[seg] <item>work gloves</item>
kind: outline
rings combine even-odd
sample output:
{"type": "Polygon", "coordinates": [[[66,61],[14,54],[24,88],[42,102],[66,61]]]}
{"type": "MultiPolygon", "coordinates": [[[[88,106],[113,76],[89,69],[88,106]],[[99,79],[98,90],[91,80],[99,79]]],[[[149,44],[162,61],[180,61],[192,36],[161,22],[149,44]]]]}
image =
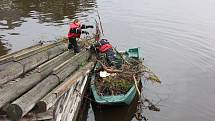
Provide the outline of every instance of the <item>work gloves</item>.
{"type": "Polygon", "coordinates": [[[94,28],[92,25],[83,25],[82,24],[81,29],[94,28]]]}
{"type": "Polygon", "coordinates": [[[83,34],[89,35],[89,32],[85,31],[82,31],[82,35],[83,34]]]}
{"type": "Polygon", "coordinates": [[[91,25],[87,25],[89,26],[86,26],[86,28],[95,28],[91,25]]]}

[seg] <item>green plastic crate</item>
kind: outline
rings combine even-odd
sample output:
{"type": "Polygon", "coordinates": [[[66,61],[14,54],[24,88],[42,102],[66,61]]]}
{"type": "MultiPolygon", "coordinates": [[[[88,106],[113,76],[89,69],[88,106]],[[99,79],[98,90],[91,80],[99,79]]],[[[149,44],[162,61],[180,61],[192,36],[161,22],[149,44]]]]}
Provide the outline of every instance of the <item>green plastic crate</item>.
{"type": "Polygon", "coordinates": [[[128,49],[127,54],[128,52],[128,57],[131,58],[135,58],[139,59],[140,57],[139,52],[139,48],[130,48],[132,49],[128,49]]]}

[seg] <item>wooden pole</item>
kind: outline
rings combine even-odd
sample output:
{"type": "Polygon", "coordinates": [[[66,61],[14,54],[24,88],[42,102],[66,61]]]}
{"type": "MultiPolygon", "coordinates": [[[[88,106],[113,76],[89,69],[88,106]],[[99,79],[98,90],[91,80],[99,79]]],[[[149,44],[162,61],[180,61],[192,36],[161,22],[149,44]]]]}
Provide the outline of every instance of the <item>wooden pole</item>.
{"type": "Polygon", "coordinates": [[[99,18],[100,26],[102,31],[103,37],[104,35],[103,29],[100,16],[98,11],[97,9],[97,13],[99,18]]]}

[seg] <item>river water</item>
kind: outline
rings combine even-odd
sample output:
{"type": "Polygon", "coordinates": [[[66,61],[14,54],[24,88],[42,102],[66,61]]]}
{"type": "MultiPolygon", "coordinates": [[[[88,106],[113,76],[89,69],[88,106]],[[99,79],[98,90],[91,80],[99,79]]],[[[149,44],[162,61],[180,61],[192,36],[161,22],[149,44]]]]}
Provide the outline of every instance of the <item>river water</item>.
{"type": "MultiPolygon", "coordinates": [[[[52,40],[66,35],[68,30],[68,26],[72,19],[79,17],[84,23],[93,24],[96,14],[95,10],[98,9],[100,14],[105,36],[115,46],[121,50],[131,47],[141,47],[143,55],[145,59],[145,63],[160,77],[162,84],[153,84],[145,81],[143,90],[144,96],[152,100],[159,105],[162,111],[158,112],[144,111],[144,115],[151,121],[215,121],[215,33],[215,14],[212,12],[215,11],[215,0],[131,0],[124,0],[122,1],[116,0],[51,0],[0,0],[0,55],[16,51],[34,44],[41,40],[52,40]]],[[[102,120],[101,115],[95,115],[90,108],[87,121],[98,120],[102,120]]],[[[124,119],[119,117],[124,115],[118,115],[113,111],[108,119],[113,120],[118,116],[118,120],[135,120],[135,118],[124,119]]],[[[125,113],[125,116],[130,115],[125,113]]]]}

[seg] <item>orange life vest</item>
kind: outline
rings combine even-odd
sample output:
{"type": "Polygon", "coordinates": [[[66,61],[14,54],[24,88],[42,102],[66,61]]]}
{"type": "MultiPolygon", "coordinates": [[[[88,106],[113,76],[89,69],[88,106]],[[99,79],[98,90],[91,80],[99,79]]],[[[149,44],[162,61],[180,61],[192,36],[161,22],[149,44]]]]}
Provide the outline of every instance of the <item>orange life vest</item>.
{"type": "MultiPolygon", "coordinates": [[[[70,33],[69,31],[68,36],[70,38],[80,38],[81,34],[74,33],[70,33]]],[[[81,29],[80,25],[79,25],[75,23],[71,23],[70,25],[70,29],[80,29],[81,31],[81,29]]]]}
{"type": "Polygon", "coordinates": [[[99,52],[104,53],[109,49],[111,49],[113,47],[108,43],[100,46],[99,46],[98,50],[99,48],[99,52]]]}

